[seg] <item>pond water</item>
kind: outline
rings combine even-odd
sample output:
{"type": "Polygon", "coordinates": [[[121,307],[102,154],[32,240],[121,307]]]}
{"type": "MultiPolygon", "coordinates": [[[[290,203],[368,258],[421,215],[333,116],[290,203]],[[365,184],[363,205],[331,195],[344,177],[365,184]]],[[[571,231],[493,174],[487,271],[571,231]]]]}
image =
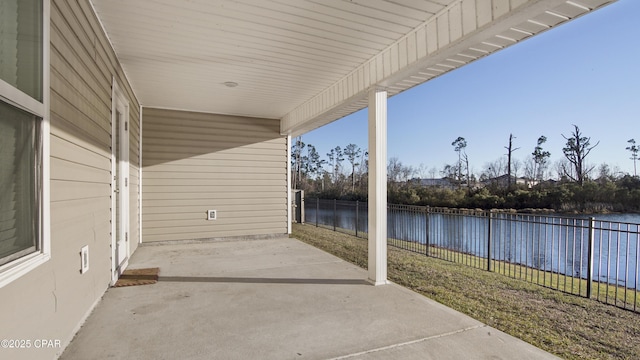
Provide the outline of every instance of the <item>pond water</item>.
{"type": "MultiPolygon", "coordinates": [[[[638,267],[640,263],[640,214],[595,214],[561,215],[492,214],[490,238],[489,233],[489,219],[485,213],[473,214],[462,214],[454,212],[427,212],[422,208],[390,206],[387,214],[388,238],[429,245],[486,258],[490,255],[491,259],[522,265],[541,270],[586,279],[589,269],[589,236],[592,231],[593,253],[593,280],[629,287],[638,289],[640,274],[638,267]],[[596,218],[590,230],[590,217],[596,218]]],[[[318,205],[313,200],[305,202],[305,222],[326,225],[358,232],[358,236],[366,236],[367,222],[367,204],[351,202],[322,202],[318,205]]]]}

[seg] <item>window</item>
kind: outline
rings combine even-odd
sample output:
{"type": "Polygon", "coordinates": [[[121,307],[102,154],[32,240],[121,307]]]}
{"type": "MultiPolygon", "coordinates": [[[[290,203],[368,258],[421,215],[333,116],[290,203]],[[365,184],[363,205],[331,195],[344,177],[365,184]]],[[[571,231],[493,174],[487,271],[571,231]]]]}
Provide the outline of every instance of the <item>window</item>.
{"type": "Polygon", "coordinates": [[[38,101],[42,102],[42,95],[43,91],[42,80],[43,64],[42,60],[43,48],[42,0],[3,0],[0,4],[0,78],[9,84],[38,101]]]}
{"type": "Polygon", "coordinates": [[[0,288],[49,259],[49,177],[48,168],[49,164],[48,75],[48,54],[49,0],[1,0],[0,5],[0,288]]]}
{"type": "Polygon", "coordinates": [[[39,169],[41,149],[39,131],[39,120],[34,116],[0,101],[0,234],[0,265],[4,264],[21,256],[38,250],[39,244],[39,202],[38,190],[41,186],[41,178],[39,169]]]}

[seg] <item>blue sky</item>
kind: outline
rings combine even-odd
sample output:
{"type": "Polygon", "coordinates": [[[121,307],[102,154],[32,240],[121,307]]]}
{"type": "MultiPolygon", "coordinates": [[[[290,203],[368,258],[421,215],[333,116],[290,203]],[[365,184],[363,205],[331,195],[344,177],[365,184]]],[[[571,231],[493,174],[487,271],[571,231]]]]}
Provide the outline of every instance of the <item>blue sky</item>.
{"type": "MultiPolygon", "coordinates": [[[[486,163],[505,157],[509,134],[515,135],[514,147],[521,147],[512,155],[522,161],[531,154],[540,134],[549,138],[543,149],[551,152],[551,163],[563,158],[562,149],[566,141],[561,134],[569,136],[573,129],[572,124],[578,125],[585,136],[591,137],[592,144],[601,141],[586,160],[592,165],[606,163],[625,172],[633,173],[633,163],[626,149],[628,139],[633,138],[640,144],[640,28],[637,21],[640,14],[640,0],[620,0],[611,5],[456,70],[390,98],[388,105],[388,157],[397,157],[405,164],[417,167],[421,164],[428,168],[435,167],[439,170],[446,164],[454,164],[458,158],[451,144],[459,135],[467,139],[467,151],[472,171],[479,175],[486,163]]],[[[353,143],[365,149],[367,145],[367,109],[303,135],[302,140],[315,146],[324,159],[331,148],[353,143]]]]}

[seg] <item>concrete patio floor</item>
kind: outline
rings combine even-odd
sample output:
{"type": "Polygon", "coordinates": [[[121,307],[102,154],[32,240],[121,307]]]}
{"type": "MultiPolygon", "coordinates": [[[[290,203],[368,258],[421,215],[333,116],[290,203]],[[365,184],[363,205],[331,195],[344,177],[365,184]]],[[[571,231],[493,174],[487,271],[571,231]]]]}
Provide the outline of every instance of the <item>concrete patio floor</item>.
{"type": "Polygon", "coordinates": [[[62,355],[62,359],[356,359],[556,359],[552,355],[402,287],[392,284],[375,287],[366,282],[366,271],[295,239],[276,238],[270,239],[217,242],[205,242],[141,246],[132,257],[129,268],[160,267],[160,280],[157,284],[109,289],[100,303],[62,355]]]}

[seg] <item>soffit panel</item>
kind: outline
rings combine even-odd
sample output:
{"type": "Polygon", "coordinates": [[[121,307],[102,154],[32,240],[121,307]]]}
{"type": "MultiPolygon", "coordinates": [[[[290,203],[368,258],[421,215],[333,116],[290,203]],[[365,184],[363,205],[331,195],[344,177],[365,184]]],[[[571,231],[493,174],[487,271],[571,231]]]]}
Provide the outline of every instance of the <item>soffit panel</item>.
{"type": "Polygon", "coordinates": [[[611,0],[530,0],[500,0],[491,2],[482,0],[460,0],[447,8],[362,65],[324,91],[286,115],[281,121],[281,132],[294,136],[309,131],[366,107],[367,91],[373,86],[386,88],[389,97],[488,55],[615,1],[611,0]],[[415,52],[407,51],[411,47],[415,48],[415,52]]]}
{"type": "Polygon", "coordinates": [[[281,118],[348,74],[456,0],[396,0],[392,1],[374,0],[345,1],[341,0],[183,0],[91,0],[96,12],[140,101],[144,106],[170,108],[268,118],[281,118]],[[236,88],[228,88],[222,84],[229,81],[239,83],[236,88]]]}
{"type": "Polygon", "coordinates": [[[310,130],[366,107],[366,91],[374,86],[384,86],[391,96],[612,2],[607,0],[238,0],[91,0],[124,69],[143,106],[281,119],[281,132],[294,135],[310,130]],[[222,84],[230,80],[240,85],[231,89],[222,84]]]}

